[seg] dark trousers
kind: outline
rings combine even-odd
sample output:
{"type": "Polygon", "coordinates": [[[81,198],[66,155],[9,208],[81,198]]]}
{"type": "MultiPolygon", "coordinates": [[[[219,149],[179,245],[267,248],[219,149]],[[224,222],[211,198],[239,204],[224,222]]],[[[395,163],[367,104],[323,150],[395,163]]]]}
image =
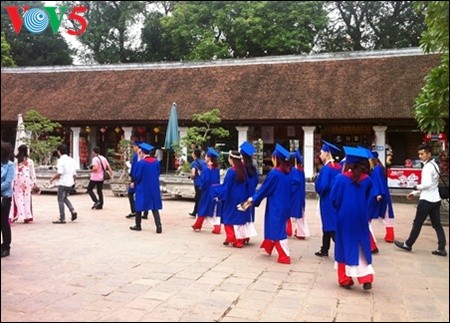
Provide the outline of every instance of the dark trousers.
{"type": "Polygon", "coordinates": [[[330,248],[331,238],[335,243],[335,232],[333,231],[323,231],[321,253],[326,254],[328,254],[330,248]]]}
{"type": "Polygon", "coordinates": [[[135,204],[134,195],[134,191],[132,192],[129,191],[128,194],[128,198],[130,206],[131,214],[134,214],[135,212],[135,204]]]}
{"type": "Polygon", "coordinates": [[[444,231],[441,223],[440,216],[440,208],[441,202],[429,202],[425,200],[419,200],[417,207],[416,214],[413,222],[413,226],[408,239],[404,242],[409,246],[413,246],[419,235],[424,222],[429,214],[432,226],[436,232],[438,240],[438,250],[444,250],[446,246],[446,239],[444,231]]]}
{"type": "MultiPolygon", "coordinates": [[[[161,222],[160,217],[159,210],[152,210],[152,215],[153,213],[154,220],[156,227],[160,227],[161,226],[161,222]]],[[[135,223],[137,227],[141,227],[142,215],[142,211],[138,211],[136,212],[135,223]]],[[[148,211],[144,211],[144,214],[148,214],[148,211]]]]}
{"type": "Polygon", "coordinates": [[[202,194],[200,187],[196,186],[194,186],[195,190],[195,196],[194,198],[195,202],[194,206],[193,215],[197,215],[198,210],[198,206],[201,196],[201,192],[202,194]]]}
{"type": "Polygon", "coordinates": [[[1,250],[9,250],[10,248],[12,238],[11,234],[11,230],[9,222],[9,216],[11,205],[12,198],[10,197],[2,197],[1,200],[1,231],[2,239],[1,250]]]}
{"type": "Polygon", "coordinates": [[[90,180],[87,189],[87,191],[91,198],[94,203],[99,203],[99,206],[103,206],[104,201],[103,194],[103,181],[96,181],[90,180]],[[93,191],[94,187],[96,187],[97,191],[98,197],[96,195],[93,191]]]}

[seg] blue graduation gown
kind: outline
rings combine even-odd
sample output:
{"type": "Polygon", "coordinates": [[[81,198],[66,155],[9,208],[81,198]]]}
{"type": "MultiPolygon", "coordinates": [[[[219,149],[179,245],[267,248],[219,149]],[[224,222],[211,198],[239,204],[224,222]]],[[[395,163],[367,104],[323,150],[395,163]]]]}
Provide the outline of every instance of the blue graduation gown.
{"type": "Polygon", "coordinates": [[[202,217],[207,216],[213,216],[214,210],[216,203],[212,194],[211,193],[211,187],[215,185],[220,185],[220,172],[219,168],[214,168],[204,167],[201,173],[200,178],[198,184],[201,190],[201,197],[198,206],[198,216],[202,217]]]}
{"type": "Polygon", "coordinates": [[[259,206],[262,200],[267,197],[266,210],[265,208],[264,231],[265,239],[277,241],[287,239],[286,228],[286,222],[289,217],[291,201],[291,178],[290,174],[284,174],[279,168],[274,168],[268,173],[267,177],[259,189],[252,197],[255,206],[259,206]]]}
{"type": "Polygon", "coordinates": [[[319,194],[320,198],[320,212],[322,224],[322,231],[335,231],[336,225],[336,217],[335,210],[331,204],[331,200],[329,196],[333,182],[334,178],[341,173],[341,166],[336,162],[329,162],[325,165],[324,165],[320,171],[315,183],[315,191],[319,194]]]}
{"type": "Polygon", "coordinates": [[[391,198],[387,183],[386,175],[385,175],[383,167],[377,164],[372,171],[370,175],[373,183],[373,193],[374,197],[373,206],[369,215],[369,217],[375,219],[379,217],[384,218],[387,208],[388,210],[388,218],[394,218],[394,216],[391,198]],[[381,194],[382,198],[380,201],[376,201],[376,196],[381,194]]]}
{"type": "Polygon", "coordinates": [[[241,225],[251,221],[251,213],[249,209],[244,212],[238,210],[237,205],[247,199],[250,195],[250,184],[247,178],[242,182],[238,182],[236,176],[236,172],[234,168],[229,168],[223,182],[220,186],[214,188],[214,195],[218,197],[222,204],[221,223],[228,225],[241,225]]]}
{"type": "MultiPolygon", "coordinates": [[[[250,176],[246,168],[246,172],[248,177],[249,195],[247,196],[251,196],[256,192],[256,188],[259,182],[259,177],[257,171],[257,169],[255,168],[253,176],[250,176]]],[[[254,222],[255,220],[255,210],[254,206],[252,206],[247,210],[249,210],[250,216],[250,222],[254,222]]]]}
{"type": "Polygon", "coordinates": [[[137,162],[134,178],[135,188],[135,207],[136,211],[141,211],[158,210],[162,209],[162,202],[159,179],[160,171],[160,164],[158,160],[148,156],[137,162]]]}
{"type": "Polygon", "coordinates": [[[372,179],[367,175],[363,175],[358,185],[350,179],[351,171],[337,176],[334,180],[332,189],[330,193],[330,199],[336,211],[335,250],[335,260],[340,263],[345,263],[346,265],[355,266],[359,264],[359,251],[361,247],[368,264],[372,264],[372,255],[370,245],[370,238],[368,218],[368,208],[370,200],[373,196],[372,191],[372,179]]]}
{"type": "Polygon", "coordinates": [[[302,168],[297,168],[293,167],[290,172],[292,183],[292,199],[291,204],[290,217],[301,218],[303,217],[303,211],[305,207],[306,189],[306,185],[305,176],[304,172],[302,168]]]}

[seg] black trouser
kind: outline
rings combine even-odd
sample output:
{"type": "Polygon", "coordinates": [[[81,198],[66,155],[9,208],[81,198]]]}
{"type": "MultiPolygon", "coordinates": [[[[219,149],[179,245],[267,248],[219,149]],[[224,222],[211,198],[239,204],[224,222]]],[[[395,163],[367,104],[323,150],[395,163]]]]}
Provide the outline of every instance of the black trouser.
{"type": "Polygon", "coordinates": [[[134,214],[135,212],[135,206],[134,193],[135,195],[134,191],[132,192],[129,191],[128,194],[128,198],[130,206],[131,214],[134,214]]]}
{"type": "Polygon", "coordinates": [[[413,222],[413,226],[408,239],[404,242],[409,246],[413,246],[419,235],[422,227],[429,214],[432,226],[436,232],[438,240],[438,250],[444,250],[446,246],[446,239],[444,231],[441,223],[440,216],[440,209],[441,201],[435,202],[429,202],[425,200],[419,200],[417,207],[416,214],[413,222]]]}
{"type": "Polygon", "coordinates": [[[10,248],[12,238],[11,234],[11,230],[9,222],[9,216],[11,205],[12,198],[10,197],[2,197],[1,200],[1,231],[2,239],[1,250],[9,250],[10,248]]]}
{"type": "Polygon", "coordinates": [[[192,215],[197,215],[199,200],[200,202],[202,192],[200,187],[196,186],[194,186],[195,190],[195,195],[194,199],[195,199],[194,209],[192,213],[194,214],[192,215]]]}
{"type": "Polygon", "coordinates": [[[87,189],[87,191],[91,198],[94,203],[99,203],[99,206],[103,206],[104,201],[103,196],[103,181],[96,181],[90,180],[87,189]],[[98,196],[98,199],[97,197],[93,191],[94,187],[96,187],[98,196]]]}
{"type": "Polygon", "coordinates": [[[330,248],[331,238],[335,243],[335,231],[323,231],[322,243],[321,252],[323,254],[328,254],[330,248]]]}
{"type": "MultiPolygon", "coordinates": [[[[160,215],[158,210],[152,210],[152,215],[153,213],[154,220],[156,227],[160,227],[161,225],[160,215]]],[[[141,227],[142,211],[137,211],[136,214],[135,223],[137,227],[141,227]]],[[[148,214],[148,211],[144,211],[144,214],[148,214]]]]}

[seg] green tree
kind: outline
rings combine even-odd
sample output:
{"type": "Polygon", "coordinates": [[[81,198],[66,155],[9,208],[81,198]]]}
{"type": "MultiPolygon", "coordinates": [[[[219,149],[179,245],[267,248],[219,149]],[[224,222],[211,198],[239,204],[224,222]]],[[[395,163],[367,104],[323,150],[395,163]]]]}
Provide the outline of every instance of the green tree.
{"type": "MultiPolygon", "coordinates": [[[[10,53],[17,66],[40,66],[63,65],[71,65],[73,61],[69,47],[63,37],[59,34],[54,34],[49,26],[43,33],[35,35],[30,33],[23,26],[19,34],[15,33],[9,16],[4,6],[17,6],[21,7],[26,6],[42,8],[45,4],[41,1],[2,1],[1,14],[1,29],[5,34],[6,41],[11,45],[10,53]]],[[[20,15],[23,15],[23,10],[19,10],[20,15]]]]}
{"type": "Polygon", "coordinates": [[[182,138],[180,144],[182,146],[192,147],[192,145],[199,146],[204,146],[204,144],[211,144],[212,139],[221,138],[225,138],[229,136],[229,131],[216,125],[221,123],[220,113],[220,109],[213,109],[200,114],[194,114],[192,120],[193,122],[201,124],[201,126],[192,126],[187,129],[187,136],[182,138]]]}
{"type": "Polygon", "coordinates": [[[413,1],[327,1],[328,19],[328,23],[327,28],[322,31],[317,39],[316,47],[318,51],[332,52],[362,50],[385,49],[415,47],[419,46],[419,42],[420,36],[425,27],[423,13],[415,11],[413,7],[413,1]]]}
{"type": "MultiPolygon", "coordinates": [[[[156,24],[154,17],[147,19],[144,28],[150,30],[152,26],[157,26],[159,30],[157,39],[167,47],[165,56],[172,60],[206,60],[219,58],[257,57],[262,56],[310,53],[318,31],[325,27],[326,17],[321,2],[306,2],[284,1],[279,2],[261,1],[191,1],[176,3],[171,15],[162,15],[160,24],[156,24]]],[[[147,39],[143,39],[145,45],[149,48],[154,48],[153,44],[147,39]]]]}
{"type": "Polygon", "coordinates": [[[7,41],[5,37],[4,32],[1,32],[1,67],[10,67],[15,66],[15,63],[10,54],[10,50],[11,46],[10,45],[7,41]]]}
{"type": "Polygon", "coordinates": [[[436,52],[441,53],[441,60],[440,65],[432,69],[425,78],[425,84],[415,101],[414,108],[414,115],[422,132],[435,133],[444,131],[445,127],[448,122],[449,92],[449,59],[448,55],[449,47],[449,1],[433,1],[431,2],[418,2],[416,6],[417,10],[424,11],[426,15],[425,21],[427,28],[422,35],[421,43],[421,47],[425,53],[436,52]]]}
{"type": "Polygon", "coordinates": [[[33,109],[26,111],[24,117],[24,123],[25,131],[31,135],[30,138],[24,138],[25,143],[30,147],[30,157],[36,161],[40,165],[47,165],[50,163],[52,154],[56,149],[58,145],[62,143],[61,137],[52,135],[56,128],[61,127],[61,123],[53,122],[33,109]]]}
{"type": "Polygon", "coordinates": [[[146,2],[142,1],[64,1],[64,4],[69,6],[80,5],[87,6],[89,9],[85,16],[88,23],[88,30],[77,38],[88,49],[83,54],[83,60],[94,61],[100,64],[107,64],[133,62],[141,61],[140,44],[140,40],[135,41],[136,36],[132,34],[133,29],[146,10],[146,2]]]}

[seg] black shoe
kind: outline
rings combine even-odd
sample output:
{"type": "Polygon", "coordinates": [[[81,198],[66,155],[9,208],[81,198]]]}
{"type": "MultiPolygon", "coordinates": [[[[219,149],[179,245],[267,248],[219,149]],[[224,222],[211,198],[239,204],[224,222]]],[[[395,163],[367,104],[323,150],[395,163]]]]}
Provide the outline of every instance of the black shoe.
{"type": "Polygon", "coordinates": [[[127,215],[126,218],[131,218],[136,216],[136,214],[135,213],[131,213],[127,215]]]}
{"type": "Polygon", "coordinates": [[[95,202],[91,208],[92,209],[96,209],[100,204],[98,201],[96,202],[95,202]]]}
{"type": "Polygon", "coordinates": [[[71,221],[73,221],[77,219],[77,212],[73,212],[72,214],[71,221]]]}
{"type": "Polygon", "coordinates": [[[162,227],[160,224],[158,227],[157,225],[156,232],[157,233],[159,234],[162,233],[162,227]]]}
{"type": "Polygon", "coordinates": [[[398,240],[394,241],[394,244],[398,247],[405,250],[410,251],[412,250],[412,247],[407,245],[405,242],[397,241],[398,240]]]}
{"type": "Polygon", "coordinates": [[[368,282],[363,284],[363,288],[364,290],[368,290],[372,289],[372,284],[368,282]]]}
{"type": "Polygon", "coordinates": [[[328,257],[328,253],[325,253],[321,251],[319,251],[315,253],[316,256],[323,257],[328,257]]]}
{"type": "Polygon", "coordinates": [[[445,249],[439,250],[441,249],[437,249],[431,252],[433,255],[444,256],[444,257],[447,256],[447,253],[445,249]]]}
{"type": "Polygon", "coordinates": [[[379,249],[377,248],[373,250],[370,252],[373,254],[378,254],[379,253],[379,249]]]}
{"type": "Polygon", "coordinates": [[[141,226],[134,225],[136,226],[131,226],[130,229],[131,230],[137,231],[141,231],[142,230],[141,226]]]}
{"type": "Polygon", "coordinates": [[[10,251],[9,249],[5,249],[1,251],[1,257],[5,257],[10,255],[10,251]]]}
{"type": "Polygon", "coordinates": [[[99,205],[94,208],[96,209],[103,209],[102,205],[99,205]]]}
{"type": "Polygon", "coordinates": [[[196,214],[192,212],[193,213],[189,213],[190,216],[195,217],[196,215],[196,214]]]}
{"type": "Polygon", "coordinates": [[[54,224],[65,224],[66,222],[67,221],[60,219],[58,219],[52,222],[54,224]]]}
{"type": "Polygon", "coordinates": [[[148,215],[144,215],[140,218],[144,219],[148,219],[148,215]]]}

